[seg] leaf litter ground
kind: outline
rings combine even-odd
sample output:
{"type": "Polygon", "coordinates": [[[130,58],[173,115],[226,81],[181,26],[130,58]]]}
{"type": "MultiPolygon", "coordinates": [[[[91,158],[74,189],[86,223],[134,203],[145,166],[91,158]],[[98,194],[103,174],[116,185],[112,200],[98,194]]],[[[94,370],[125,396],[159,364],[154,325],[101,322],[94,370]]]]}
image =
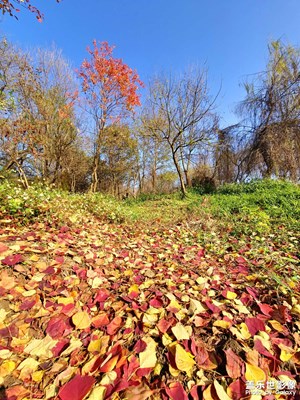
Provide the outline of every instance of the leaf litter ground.
{"type": "MultiPolygon", "coordinates": [[[[234,240],[224,251],[216,251],[214,246],[203,246],[197,235],[197,229],[181,224],[167,226],[139,224],[109,224],[91,217],[82,226],[53,224],[41,222],[22,227],[9,220],[5,221],[0,232],[0,399],[14,400],[25,399],[97,400],[106,399],[208,399],[293,399],[299,397],[300,347],[300,326],[299,283],[282,279],[278,284],[272,277],[272,263],[265,265],[261,251],[251,252],[250,245],[236,249],[234,240]]],[[[274,243],[268,243],[272,251],[295,264],[296,256],[279,249],[274,243]]]]}

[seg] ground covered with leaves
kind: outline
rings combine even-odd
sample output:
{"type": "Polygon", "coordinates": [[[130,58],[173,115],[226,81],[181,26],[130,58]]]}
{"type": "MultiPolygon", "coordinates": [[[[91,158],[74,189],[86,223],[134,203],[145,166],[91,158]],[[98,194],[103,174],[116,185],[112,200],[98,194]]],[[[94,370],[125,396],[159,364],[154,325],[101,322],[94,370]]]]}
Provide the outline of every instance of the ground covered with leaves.
{"type": "Polygon", "coordinates": [[[114,221],[87,213],[79,220],[72,207],[63,218],[50,213],[33,217],[24,224],[19,214],[9,213],[2,207],[0,240],[0,399],[14,400],[29,399],[91,400],[112,399],[171,399],[175,400],[196,399],[299,399],[300,351],[300,301],[298,237],[293,227],[276,224],[264,234],[246,230],[237,233],[228,221],[209,218],[205,203],[212,201],[207,197],[198,202],[199,212],[191,217],[166,221],[160,219],[114,221]]]}

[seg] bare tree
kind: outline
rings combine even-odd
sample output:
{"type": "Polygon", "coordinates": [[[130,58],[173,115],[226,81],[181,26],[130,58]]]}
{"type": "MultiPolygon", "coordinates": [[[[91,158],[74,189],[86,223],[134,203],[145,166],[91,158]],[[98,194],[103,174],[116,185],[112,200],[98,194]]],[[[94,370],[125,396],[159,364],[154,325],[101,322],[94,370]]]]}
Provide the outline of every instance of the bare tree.
{"type": "Polygon", "coordinates": [[[169,147],[173,163],[177,172],[180,184],[182,195],[186,196],[186,185],[188,182],[189,167],[191,162],[191,156],[198,146],[211,140],[215,132],[217,122],[217,118],[214,110],[214,106],[216,98],[212,99],[209,95],[207,81],[207,73],[205,70],[191,69],[181,76],[175,77],[171,75],[167,76],[160,76],[154,79],[150,86],[150,95],[148,109],[148,115],[144,115],[144,123],[147,125],[148,120],[148,131],[154,136],[165,142],[169,147]]]}
{"type": "Polygon", "coordinates": [[[278,40],[269,45],[269,62],[266,71],[258,74],[252,82],[245,84],[246,94],[245,100],[238,106],[238,112],[245,117],[243,134],[248,139],[242,160],[245,173],[257,170],[264,176],[268,177],[272,175],[294,179],[299,176],[300,150],[300,50],[289,45],[285,45],[278,40]]]}

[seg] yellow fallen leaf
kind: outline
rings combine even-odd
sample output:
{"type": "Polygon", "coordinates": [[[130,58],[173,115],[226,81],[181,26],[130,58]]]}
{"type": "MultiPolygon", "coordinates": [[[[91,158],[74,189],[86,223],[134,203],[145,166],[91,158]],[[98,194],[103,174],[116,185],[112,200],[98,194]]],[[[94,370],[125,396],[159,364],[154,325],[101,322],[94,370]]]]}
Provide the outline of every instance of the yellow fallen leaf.
{"type": "Polygon", "coordinates": [[[154,375],[158,375],[159,376],[163,367],[163,365],[158,362],[157,362],[155,367],[153,371],[154,375]]]}
{"type": "Polygon", "coordinates": [[[21,362],[17,368],[17,370],[20,370],[19,379],[24,380],[29,379],[32,374],[32,373],[36,371],[39,365],[39,362],[36,360],[30,357],[28,358],[22,362],[21,362]]]}
{"type": "Polygon", "coordinates": [[[117,377],[117,373],[114,371],[109,371],[111,372],[107,372],[103,377],[100,382],[100,384],[104,386],[104,385],[108,385],[113,384],[117,377]]]}
{"type": "Polygon", "coordinates": [[[57,303],[60,304],[67,305],[69,304],[73,304],[74,302],[74,298],[72,297],[60,297],[57,299],[57,303]]]}
{"type": "Polygon", "coordinates": [[[244,339],[248,339],[251,338],[251,333],[250,333],[248,328],[246,324],[245,323],[241,323],[240,326],[240,332],[242,336],[244,339]]]}
{"type": "Polygon", "coordinates": [[[178,311],[180,311],[182,307],[181,306],[175,299],[172,299],[166,309],[169,311],[175,312],[174,311],[174,309],[178,311]]]}
{"type": "Polygon", "coordinates": [[[157,360],[156,353],[156,349],[157,343],[150,337],[146,337],[142,339],[146,344],[147,346],[145,350],[139,354],[140,368],[154,368],[156,364],[157,360]]]}
{"type": "Polygon", "coordinates": [[[77,339],[72,337],[70,341],[70,343],[68,347],[62,352],[60,356],[62,357],[66,356],[70,354],[75,350],[79,348],[83,345],[80,339],[77,339]]]}
{"type": "Polygon", "coordinates": [[[207,278],[202,277],[198,277],[196,280],[196,282],[200,285],[207,283],[207,278]]]}
{"type": "Polygon", "coordinates": [[[231,400],[231,399],[227,394],[225,390],[221,384],[215,379],[214,382],[214,386],[216,391],[219,398],[223,400],[231,400]]]}
{"type": "Polygon", "coordinates": [[[277,346],[281,349],[280,359],[285,362],[290,360],[293,356],[295,353],[295,351],[291,348],[281,343],[277,346]]]}
{"type": "Polygon", "coordinates": [[[215,397],[212,396],[212,384],[211,384],[209,385],[208,385],[206,389],[203,392],[203,400],[215,400],[215,397]]]}
{"type": "Polygon", "coordinates": [[[12,353],[11,351],[7,349],[2,349],[4,350],[0,350],[0,358],[3,359],[7,359],[11,357],[12,353]]]}
{"type": "Polygon", "coordinates": [[[162,337],[162,342],[165,347],[169,346],[173,341],[173,339],[166,333],[164,333],[162,337]]]}
{"type": "Polygon", "coordinates": [[[95,340],[91,340],[88,346],[88,351],[91,352],[95,352],[95,351],[99,352],[101,347],[101,339],[97,339],[95,340]]]}
{"type": "Polygon", "coordinates": [[[36,261],[38,261],[40,257],[37,255],[35,254],[30,257],[30,261],[38,262],[36,261]]]}
{"type": "Polygon", "coordinates": [[[192,334],[192,327],[190,326],[184,326],[179,322],[171,329],[173,333],[177,340],[189,340],[192,334]]]}
{"type": "Polygon", "coordinates": [[[38,383],[42,381],[44,375],[44,371],[40,370],[41,371],[37,371],[33,372],[32,377],[32,379],[33,381],[38,383]]]}
{"type": "Polygon", "coordinates": [[[41,357],[46,358],[52,358],[53,356],[52,350],[58,342],[58,340],[56,340],[52,339],[49,335],[46,335],[46,337],[42,339],[32,339],[24,349],[24,353],[27,353],[33,356],[41,357]]]}
{"type": "Polygon", "coordinates": [[[206,310],[203,305],[202,305],[200,301],[194,299],[190,299],[190,301],[189,312],[194,314],[195,315],[201,313],[206,312],[206,310]]]}
{"type": "Polygon", "coordinates": [[[22,293],[22,296],[26,297],[30,297],[34,295],[35,293],[36,295],[36,291],[35,289],[31,289],[33,290],[25,291],[22,293]]]}
{"type": "Polygon", "coordinates": [[[170,363],[168,366],[170,374],[175,378],[177,378],[180,374],[182,372],[177,369],[172,367],[170,363]]]}
{"type": "Polygon", "coordinates": [[[293,353],[290,353],[283,349],[281,350],[280,359],[285,362],[286,362],[290,360],[293,356],[293,353]]]}
{"type": "Polygon", "coordinates": [[[73,315],[72,320],[77,329],[85,329],[91,326],[91,321],[90,317],[87,312],[83,311],[80,311],[73,315]]]}
{"type": "Polygon", "coordinates": [[[106,387],[102,386],[98,386],[93,389],[91,393],[87,399],[88,400],[103,400],[105,397],[106,387]]]}
{"type": "Polygon", "coordinates": [[[134,292],[137,293],[139,293],[139,286],[136,284],[132,285],[129,289],[129,292],[128,293],[130,294],[134,292]]]}
{"type": "Polygon", "coordinates": [[[48,386],[45,389],[45,399],[47,400],[52,398],[56,396],[57,392],[57,388],[55,384],[52,384],[48,386]]]}
{"type": "Polygon", "coordinates": [[[143,320],[143,325],[145,325],[147,327],[152,327],[156,325],[159,317],[159,315],[155,314],[151,314],[147,312],[143,316],[142,322],[143,320]]]}
{"type": "Polygon", "coordinates": [[[214,322],[213,325],[213,326],[218,327],[220,327],[226,329],[230,328],[231,325],[230,322],[223,320],[218,320],[214,322]]]}
{"type": "Polygon", "coordinates": [[[190,375],[192,371],[195,364],[194,358],[193,358],[192,354],[186,351],[181,345],[177,344],[175,346],[175,361],[177,368],[181,371],[183,371],[190,375]]]}
{"type": "Polygon", "coordinates": [[[237,296],[237,294],[235,292],[227,291],[226,296],[226,298],[232,300],[236,298],[237,296]]]}
{"type": "Polygon", "coordinates": [[[264,371],[260,368],[254,365],[252,365],[248,363],[246,363],[246,370],[245,374],[246,380],[256,382],[261,381],[265,381],[266,379],[266,375],[264,371]]]}
{"type": "Polygon", "coordinates": [[[285,329],[278,321],[274,320],[269,320],[268,323],[270,323],[270,324],[273,328],[274,329],[279,332],[283,332],[285,329]]]}
{"type": "Polygon", "coordinates": [[[16,363],[14,361],[10,360],[5,360],[0,367],[0,376],[3,377],[7,376],[8,375],[13,371],[14,371],[16,367],[16,363]]]}

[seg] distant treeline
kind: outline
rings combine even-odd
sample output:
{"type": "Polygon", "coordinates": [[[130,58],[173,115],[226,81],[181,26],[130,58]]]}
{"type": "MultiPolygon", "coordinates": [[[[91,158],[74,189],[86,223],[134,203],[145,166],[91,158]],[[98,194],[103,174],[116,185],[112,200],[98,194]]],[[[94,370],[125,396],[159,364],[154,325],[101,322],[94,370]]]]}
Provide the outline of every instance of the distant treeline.
{"type": "Polygon", "coordinates": [[[148,193],[169,192],[179,187],[184,195],[187,187],[196,187],[207,191],[223,183],[240,182],[250,178],[275,177],[298,181],[300,177],[300,50],[277,40],[269,45],[269,60],[265,71],[252,75],[250,80],[244,83],[245,94],[236,111],[241,123],[227,127],[221,127],[215,97],[210,94],[206,69],[190,68],[180,75],[162,74],[155,76],[145,88],[147,93],[144,104],[140,104],[140,88],[144,86],[135,71],[113,56],[113,48],[106,43],[94,42],[86,59],[76,72],[58,49],[40,49],[34,52],[25,52],[3,38],[0,44],[0,176],[20,180],[26,188],[33,181],[40,181],[72,191],[102,191],[121,197],[129,193],[148,193]]]}

